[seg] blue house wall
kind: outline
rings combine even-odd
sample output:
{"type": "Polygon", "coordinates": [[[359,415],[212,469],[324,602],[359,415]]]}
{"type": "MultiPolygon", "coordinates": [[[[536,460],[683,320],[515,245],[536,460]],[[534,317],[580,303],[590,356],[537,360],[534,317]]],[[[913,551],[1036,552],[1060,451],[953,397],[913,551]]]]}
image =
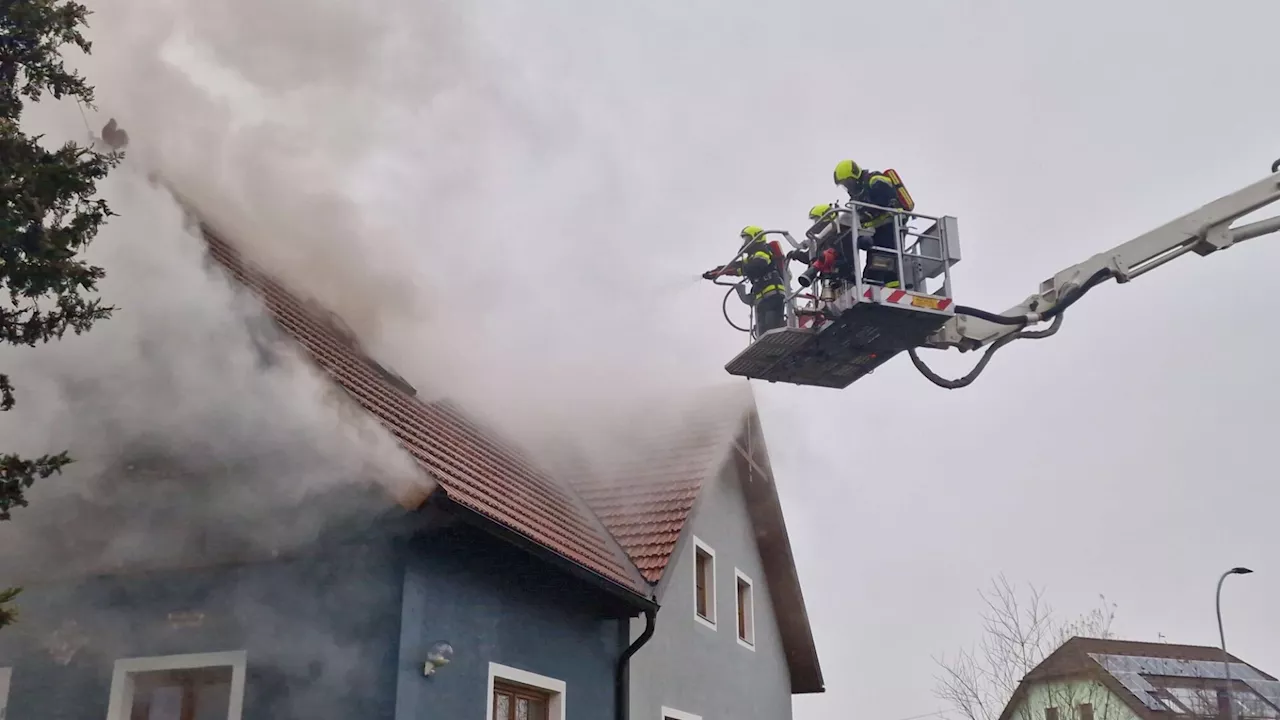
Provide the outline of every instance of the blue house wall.
{"type": "Polygon", "coordinates": [[[480,719],[485,711],[490,660],[567,682],[566,707],[568,720],[602,720],[613,717],[614,665],[628,642],[617,604],[593,586],[477,529],[460,526],[426,534],[380,533],[318,548],[303,556],[258,563],[149,572],[28,586],[20,598],[20,623],[0,631],[0,667],[13,667],[7,717],[29,720],[103,720],[106,716],[114,662],[120,658],[240,650],[248,651],[243,720],[322,719],[480,719]],[[428,648],[438,640],[452,644],[453,662],[427,678],[421,672],[428,648]],[[63,636],[86,641],[65,665],[55,660],[49,643],[61,627],[63,636]],[[170,613],[204,613],[199,626],[173,627],[170,613]]]}
{"type": "Polygon", "coordinates": [[[457,529],[439,537],[415,540],[408,558],[403,604],[405,620],[400,637],[401,667],[398,720],[460,720],[485,718],[490,661],[564,681],[566,720],[606,720],[614,717],[614,675],[617,661],[628,643],[627,624],[604,601],[599,591],[566,573],[549,572],[542,562],[522,550],[478,536],[473,530],[457,529]],[[424,678],[421,666],[431,645],[447,641],[456,651],[451,663],[424,678]]]}

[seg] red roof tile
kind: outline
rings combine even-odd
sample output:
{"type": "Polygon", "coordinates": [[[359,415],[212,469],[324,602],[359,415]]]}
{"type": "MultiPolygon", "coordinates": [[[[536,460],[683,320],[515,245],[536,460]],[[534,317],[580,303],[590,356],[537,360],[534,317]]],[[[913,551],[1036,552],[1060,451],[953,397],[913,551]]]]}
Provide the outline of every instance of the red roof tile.
{"type": "Polygon", "coordinates": [[[630,591],[646,592],[588,515],[563,487],[471,422],[452,406],[441,403],[427,404],[398,387],[333,326],[318,319],[303,302],[257,268],[249,266],[234,248],[206,230],[205,237],[213,257],[239,281],[257,294],[278,324],[307,351],[315,362],[394,435],[400,444],[436,479],[449,498],[630,591]]]}
{"type": "Polygon", "coordinates": [[[654,584],[660,580],[706,478],[718,471],[746,412],[744,386],[735,386],[698,394],[689,408],[668,408],[665,415],[647,411],[636,415],[647,419],[639,427],[653,427],[657,418],[662,428],[646,433],[633,422],[620,423],[618,432],[628,436],[625,456],[596,461],[590,468],[583,467],[569,477],[581,496],[619,542],[646,580],[654,584]]]}

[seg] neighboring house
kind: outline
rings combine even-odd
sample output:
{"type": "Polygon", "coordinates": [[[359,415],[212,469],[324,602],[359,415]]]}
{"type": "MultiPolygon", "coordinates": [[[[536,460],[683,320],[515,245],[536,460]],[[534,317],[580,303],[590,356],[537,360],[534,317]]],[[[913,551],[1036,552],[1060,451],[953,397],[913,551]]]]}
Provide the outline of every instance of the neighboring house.
{"type": "MultiPolygon", "coordinates": [[[[824,683],[776,487],[754,403],[732,394],[740,386],[691,398],[691,405],[702,410],[679,409],[666,434],[643,438],[609,469],[571,475],[581,495],[616,537],[653,588],[660,607],[650,640],[629,664],[631,720],[714,720],[719,718],[784,720],[792,717],[791,695],[824,692],[824,683]]],[[[643,637],[645,621],[635,620],[631,638],[643,637]]]]}
{"type": "MultiPolygon", "coordinates": [[[[50,567],[37,578],[10,578],[25,585],[19,622],[0,632],[0,703],[12,718],[110,720],[282,720],[287,718],[386,719],[604,720],[615,716],[630,619],[655,608],[648,584],[582,500],[448,405],[422,402],[404,382],[362,354],[355,344],[277,283],[246,266],[229,244],[209,237],[212,258],[261,298],[273,319],[366,412],[379,419],[423,469],[422,489],[376,499],[368,514],[322,533],[313,543],[286,551],[229,542],[222,526],[192,530],[189,546],[166,549],[165,560],[138,566],[50,567]],[[428,675],[423,671],[438,649],[452,660],[428,675]]],[[[131,516],[122,502],[115,529],[132,527],[160,516],[131,516]]],[[[174,472],[194,492],[211,479],[186,477],[174,472]]],[[[306,506],[280,518],[281,523],[297,522],[306,506]]],[[[370,500],[353,491],[348,502],[354,507],[370,500]]],[[[103,538],[79,537],[80,548],[103,538]]]]}
{"type": "MultiPolygon", "coordinates": [[[[1071,638],[1024,677],[1000,716],[1000,720],[1221,720],[1229,719],[1227,672],[1222,651],[1218,648],[1075,637],[1071,638]]],[[[1234,703],[1238,720],[1275,720],[1280,717],[1280,681],[1232,655],[1230,659],[1230,698],[1234,703]]]]}

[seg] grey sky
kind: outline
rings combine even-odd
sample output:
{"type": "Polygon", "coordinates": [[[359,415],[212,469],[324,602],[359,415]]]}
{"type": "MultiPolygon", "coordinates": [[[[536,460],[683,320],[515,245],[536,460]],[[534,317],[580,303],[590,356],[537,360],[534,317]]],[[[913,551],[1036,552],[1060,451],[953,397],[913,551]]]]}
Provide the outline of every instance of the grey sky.
{"type": "MultiPolygon", "coordinates": [[[[452,8],[410,0],[325,5],[263,17],[257,8],[302,2],[133,4],[99,7],[100,106],[130,129],[139,156],[193,177],[217,167],[247,206],[288,208],[252,227],[282,262],[304,257],[303,285],[342,308],[397,370],[428,390],[446,391],[526,432],[546,430],[545,415],[599,398],[616,404],[723,377],[722,366],[743,342],[720,318],[720,293],[694,277],[728,258],[745,223],[801,230],[808,206],[837,198],[829,173],[839,158],[899,170],[923,212],[959,216],[964,258],[953,277],[961,303],[998,311],[1019,302],[1050,274],[1261,177],[1280,152],[1274,77],[1280,6],[1270,2],[1031,2],[779,3],[753,10],[722,0],[667,3],[469,0],[452,8]],[[233,133],[230,106],[171,99],[174,87],[138,70],[180,32],[214,49],[267,90],[280,134],[233,133]],[[299,187],[330,195],[323,215],[298,211],[299,187]],[[352,208],[332,198],[345,183],[361,192],[352,208]],[[304,222],[281,239],[284,221],[304,222]],[[320,34],[287,31],[296,21],[320,34]]],[[[1047,586],[1052,603],[1068,615],[1088,608],[1100,592],[1119,605],[1118,631],[1127,638],[1213,644],[1213,581],[1226,566],[1248,563],[1259,573],[1230,582],[1225,609],[1233,652],[1273,673],[1280,671],[1280,624],[1267,609],[1280,587],[1270,536],[1279,497],[1269,482],[1272,416],[1269,276],[1280,250],[1272,237],[1205,259],[1190,255],[1128,286],[1103,285],[1070,311],[1057,337],[1005,348],[973,387],[949,393],[929,384],[903,358],[843,392],[776,386],[756,388],[830,690],[796,702],[798,720],[856,712],[869,720],[892,720],[934,710],[932,656],[978,639],[978,589],[995,573],[1047,586]]],[[[977,358],[927,355],[936,368],[958,374],[977,358]]]]}

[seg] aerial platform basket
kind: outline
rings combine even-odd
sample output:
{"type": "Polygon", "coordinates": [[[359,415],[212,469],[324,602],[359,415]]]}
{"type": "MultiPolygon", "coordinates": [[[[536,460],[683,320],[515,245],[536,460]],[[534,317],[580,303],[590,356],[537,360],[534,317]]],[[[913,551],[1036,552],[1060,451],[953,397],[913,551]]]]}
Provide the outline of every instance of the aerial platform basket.
{"type": "MultiPolygon", "coordinates": [[[[763,334],[724,366],[729,374],[765,381],[843,389],[902,352],[920,346],[954,316],[954,304],[950,290],[950,267],[960,260],[955,217],[932,218],[899,211],[894,220],[898,248],[872,251],[892,254],[908,289],[892,288],[860,280],[855,283],[846,282],[840,292],[825,295],[815,291],[808,306],[799,307],[800,292],[789,293],[786,325],[763,334]],[[911,228],[908,222],[919,217],[933,223],[922,232],[911,228]],[[800,316],[824,318],[818,327],[802,327],[800,316]],[[929,279],[942,279],[931,293],[928,289],[929,279]],[[904,248],[911,236],[916,241],[904,248]]],[[[812,233],[809,244],[804,246],[816,252],[812,233]]],[[[850,203],[847,213],[859,203],[850,203]]]]}
{"type": "MultiPolygon", "coordinates": [[[[836,320],[817,329],[786,326],[770,331],[754,342],[724,367],[731,374],[767,381],[835,388],[844,388],[905,350],[919,346],[953,316],[951,299],[892,289],[864,286],[862,299],[841,313],[836,320]]],[[[849,296],[856,292],[856,288],[850,288],[849,296]]]]}

